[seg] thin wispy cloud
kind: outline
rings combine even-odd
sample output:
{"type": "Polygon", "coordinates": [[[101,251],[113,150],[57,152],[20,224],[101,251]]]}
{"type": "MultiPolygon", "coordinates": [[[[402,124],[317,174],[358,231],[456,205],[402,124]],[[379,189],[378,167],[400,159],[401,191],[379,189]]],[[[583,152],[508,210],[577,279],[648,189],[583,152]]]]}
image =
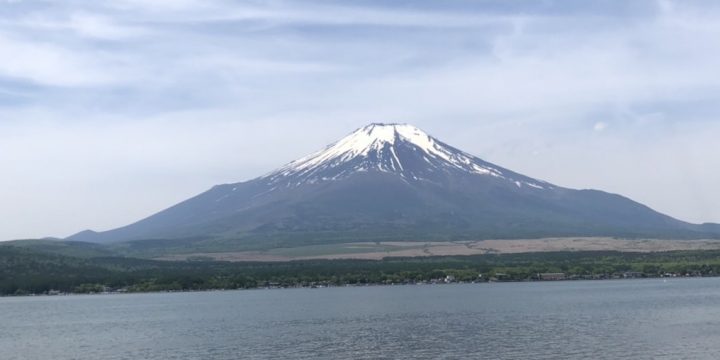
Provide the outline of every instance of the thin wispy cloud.
{"type": "Polygon", "coordinates": [[[0,1],[0,116],[0,217],[8,222],[0,227],[0,238],[63,236],[85,228],[106,229],[128,223],[219,183],[245,180],[314,150],[364,124],[379,121],[413,123],[448,142],[501,165],[565,186],[598,188],[621,193],[686,221],[720,221],[720,196],[713,188],[720,180],[720,160],[717,154],[720,76],[720,49],[715,44],[720,35],[720,7],[706,2],[653,1],[580,3],[567,1],[509,3],[505,1],[432,3],[283,1],[122,1],[106,2],[68,1],[0,1]]]}

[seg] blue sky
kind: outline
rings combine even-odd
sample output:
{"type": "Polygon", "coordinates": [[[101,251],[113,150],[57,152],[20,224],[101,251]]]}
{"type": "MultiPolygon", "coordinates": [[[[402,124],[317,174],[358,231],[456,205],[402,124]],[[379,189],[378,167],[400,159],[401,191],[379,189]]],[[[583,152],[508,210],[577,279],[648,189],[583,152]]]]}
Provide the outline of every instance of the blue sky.
{"type": "Polygon", "coordinates": [[[315,150],[370,122],[410,122],[444,141],[494,163],[562,186],[600,189],[625,195],[670,215],[692,222],[720,222],[720,120],[720,6],[717,2],[671,1],[247,1],[185,0],[45,1],[0,0],[0,239],[68,235],[87,228],[103,230],[130,223],[220,183],[247,180],[315,150]]]}

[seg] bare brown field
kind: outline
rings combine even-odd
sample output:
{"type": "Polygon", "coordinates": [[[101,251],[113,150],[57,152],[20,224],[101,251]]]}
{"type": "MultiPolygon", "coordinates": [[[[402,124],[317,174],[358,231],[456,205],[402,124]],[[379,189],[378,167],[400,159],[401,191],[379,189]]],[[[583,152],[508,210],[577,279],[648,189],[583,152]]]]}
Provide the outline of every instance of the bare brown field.
{"type": "Polygon", "coordinates": [[[568,251],[572,252],[585,251],[657,252],[688,250],[720,250],[720,240],[672,240],[640,239],[586,238],[579,237],[575,238],[554,238],[511,240],[490,240],[459,242],[402,242],[354,243],[275,249],[264,251],[183,254],[163,256],[157,259],[170,261],[185,260],[195,257],[202,257],[220,261],[266,261],[270,262],[319,259],[355,259],[378,260],[388,257],[412,257],[519,253],[568,251]]]}

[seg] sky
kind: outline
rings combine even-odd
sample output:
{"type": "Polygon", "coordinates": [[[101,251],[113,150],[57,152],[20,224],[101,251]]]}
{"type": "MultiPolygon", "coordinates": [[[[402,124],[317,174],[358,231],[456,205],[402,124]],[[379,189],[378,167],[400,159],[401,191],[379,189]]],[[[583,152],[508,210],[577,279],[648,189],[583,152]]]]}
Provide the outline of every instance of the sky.
{"type": "Polygon", "coordinates": [[[720,3],[713,1],[365,1],[81,0],[42,1],[0,0],[0,240],[53,236],[64,237],[85,229],[106,230],[134,222],[219,184],[246,181],[320,148],[371,122],[411,123],[445,142],[500,166],[565,187],[599,189],[627,196],[664,213],[689,222],[720,222],[720,3]]]}

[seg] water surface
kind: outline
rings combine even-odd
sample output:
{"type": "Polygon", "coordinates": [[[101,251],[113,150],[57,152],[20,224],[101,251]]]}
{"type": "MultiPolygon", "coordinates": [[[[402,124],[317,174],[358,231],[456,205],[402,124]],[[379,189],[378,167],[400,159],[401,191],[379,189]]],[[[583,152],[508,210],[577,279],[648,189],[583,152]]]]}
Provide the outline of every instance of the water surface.
{"type": "Polygon", "coordinates": [[[512,359],[582,359],[713,359],[720,355],[720,279],[698,279],[597,281],[328,288],[319,289],[259,290],[189,293],[0,298],[0,358],[5,359],[317,359],[441,359],[470,358],[512,359]]]}

